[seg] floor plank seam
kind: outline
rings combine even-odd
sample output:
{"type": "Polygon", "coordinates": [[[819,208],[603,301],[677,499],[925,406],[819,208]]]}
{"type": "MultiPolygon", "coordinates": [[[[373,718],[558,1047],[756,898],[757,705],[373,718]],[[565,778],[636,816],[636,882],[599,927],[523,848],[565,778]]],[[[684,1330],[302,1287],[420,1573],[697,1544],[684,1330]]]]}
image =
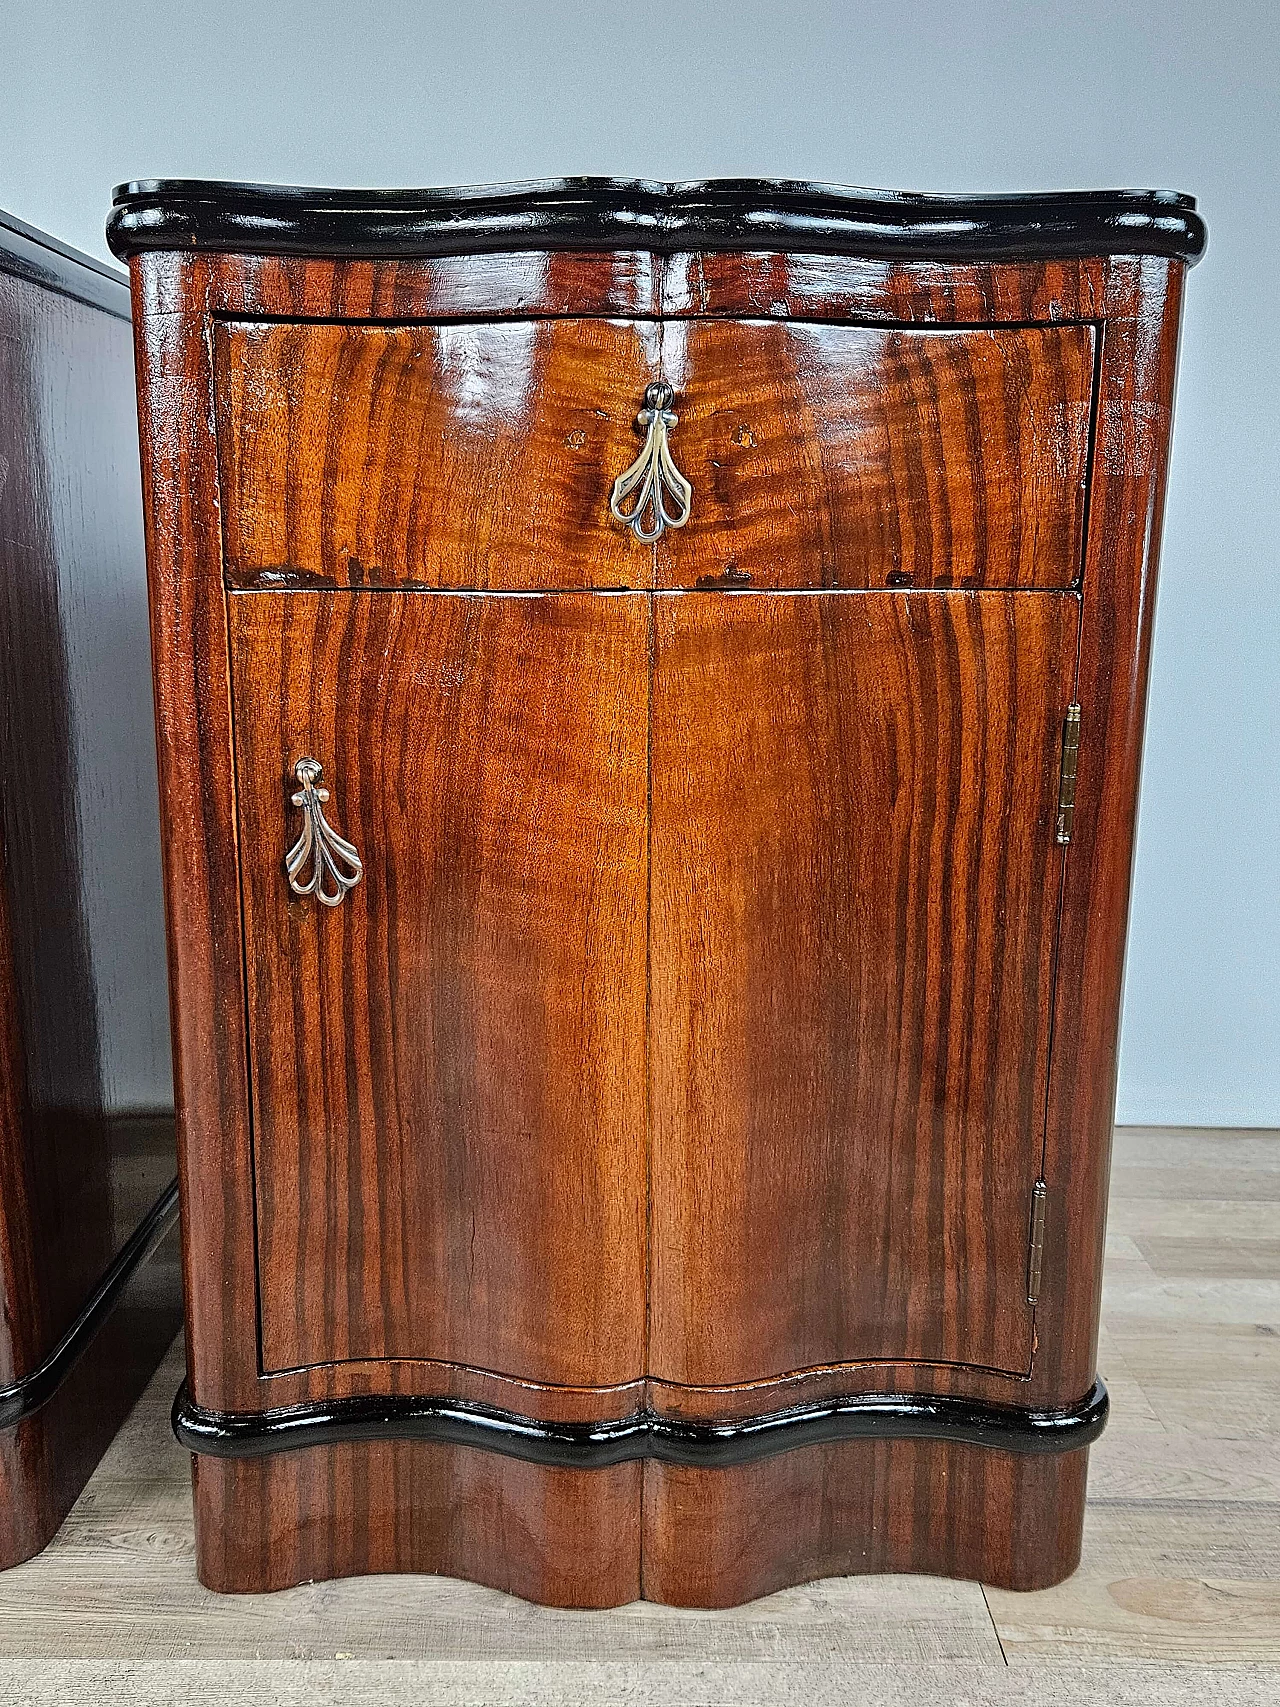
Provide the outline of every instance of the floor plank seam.
{"type": "Polygon", "coordinates": [[[1214,1511],[1228,1511],[1240,1514],[1262,1515],[1275,1512],[1280,1503],[1280,1497],[1260,1500],[1204,1497],[1188,1494],[1176,1497],[1124,1497],[1110,1496],[1090,1497],[1086,1504],[1090,1510],[1175,1511],[1202,1513],[1214,1511]]]}
{"type": "Polygon", "coordinates": [[[1007,1669],[1010,1663],[988,1597],[986,1585],[982,1584],[980,1588],[983,1600],[1002,1659],[1007,1669]]]}

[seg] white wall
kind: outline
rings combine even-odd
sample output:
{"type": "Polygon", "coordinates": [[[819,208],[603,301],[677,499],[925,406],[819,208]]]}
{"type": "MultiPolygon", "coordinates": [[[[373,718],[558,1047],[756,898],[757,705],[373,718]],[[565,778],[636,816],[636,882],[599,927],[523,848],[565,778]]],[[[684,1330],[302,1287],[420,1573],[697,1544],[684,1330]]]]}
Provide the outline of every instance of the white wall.
{"type": "Polygon", "coordinates": [[[1280,83],[1280,9],[1262,0],[1032,4],[1027,0],[823,4],[816,0],[687,0],[395,5],[384,0],[77,5],[60,0],[0,7],[0,206],[97,254],[112,184],[129,176],[181,175],[363,185],[478,182],[586,172],[671,178],[748,173],[954,192],[1119,185],[1171,187],[1196,193],[1212,230],[1209,256],[1190,278],[1163,566],[1127,987],[1119,1116],[1126,1121],[1280,1126],[1280,870],[1280,615],[1276,571],[1280,535],[1277,88],[1280,83]]]}

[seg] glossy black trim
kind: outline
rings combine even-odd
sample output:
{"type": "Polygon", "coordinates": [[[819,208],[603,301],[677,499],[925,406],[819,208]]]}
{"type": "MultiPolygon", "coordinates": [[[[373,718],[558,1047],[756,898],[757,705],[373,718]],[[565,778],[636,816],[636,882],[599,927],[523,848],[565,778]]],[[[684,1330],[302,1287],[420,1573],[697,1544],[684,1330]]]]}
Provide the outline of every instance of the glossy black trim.
{"type": "Polygon", "coordinates": [[[727,250],[835,252],[872,257],[962,260],[1027,259],[1104,254],[1152,254],[1194,262],[1204,251],[1207,231],[1191,197],[1167,191],[1121,190],[970,197],[921,195],[762,179],[669,183],[593,178],[576,178],[479,187],[388,190],[342,190],[169,179],[135,181],[117,187],[106,233],[113,252],[122,257],[147,249],[197,249],[306,255],[400,257],[529,250],[635,250],[663,253],[727,250]]]}
{"type": "Polygon", "coordinates": [[[125,320],[132,319],[127,275],[58,241],[7,212],[0,210],[0,272],[16,276],[103,310],[125,320]]]}
{"type": "Polygon", "coordinates": [[[0,1388],[0,1430],[13,1428],[49,1402],[113,1311],[129,1282],[171,1228],[178,1214],[178,1182],[174,1180],[145,1216],[119,1252],[65,1334],[42,1364],[10,1386],[0,1388]]]}
{"type": "Polygon", "coordinates": [[[800,1447],[852,1439],[927,1439],[985,1446],[1023,1454],[1060,1453],[1089,1445],[1103,1430],[1110,1404],[1100,1379],[1082,1401],[1068,1409],[1040,1410],[985,1404],[951,1396],[858,1395],[724,1423],[691,1422],[646,1411],[597,1423],[547,1423],[488,1406],[447,1399],[412,1396],[363,1396],[317,1401],[255,1413],[213,1412],[192,1402],[184,1381],[173,1404],[173,1428],[179,1442],[193,1452],[228,1458],[254,1457],[307,1447],[381,1440],[420,1440],[475,1447],[546,1466],[587,1469],[648,1457],[679,1466],[720,1467],[751,1462],[800,1447]]]}

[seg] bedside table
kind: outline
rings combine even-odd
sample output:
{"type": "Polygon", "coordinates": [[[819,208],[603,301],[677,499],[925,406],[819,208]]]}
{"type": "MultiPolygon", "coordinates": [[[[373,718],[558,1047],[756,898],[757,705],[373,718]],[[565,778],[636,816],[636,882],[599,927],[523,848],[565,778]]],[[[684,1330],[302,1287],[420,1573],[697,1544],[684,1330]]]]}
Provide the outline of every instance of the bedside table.
{"type": "Polygon", "coordinates": [[[673,186],[578,180],[474,191],[332,192],[173,182],[126,185],[109,226],[135,291],[180,1094],[190,1374],[174,1416],[194,1459],[200,1575],[212,1587],[254,1590],[358,1571],[448,1571],[559,1605],[725,1605],[825,1573],[917,1569],[1038,1588],[1078,1560],[1088,1446],[1106,1419],[1095,1349],[1121,976],[1149,635],[1183,277],[1205,239],[1190,199],[1148,191],[957,201],[752,182],[673,186]]]}

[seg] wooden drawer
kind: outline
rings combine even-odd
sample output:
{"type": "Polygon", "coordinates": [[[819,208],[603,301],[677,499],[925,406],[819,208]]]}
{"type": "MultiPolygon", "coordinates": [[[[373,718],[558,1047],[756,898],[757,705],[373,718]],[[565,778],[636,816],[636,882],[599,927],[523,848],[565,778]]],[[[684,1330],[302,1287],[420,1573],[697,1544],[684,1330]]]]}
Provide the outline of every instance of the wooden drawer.
{"type": "Polygon", "coordinates": [[[604,588],[650,586],[653,553],[608,517],[610,483],[637,454],[633,420],[657,367],[658,326],[592,318],[475,324],[413,325],[223,322],[215,332],[215,381],[226,578],[235,587],[412,587],[501,589],[604,588]]]}
{"type": "Polygon", "coordinates": [[[664,326],[663,373],[675,391],[679,423],[670,436],[676,463],[694,488],[692,513],[684,530],[664,536],[658,547],[658,586],[1062,588],[1080,576],[1096,335],[1089,324],[956,330],[769,322],[671,320],[664,326]]]}
{"type": "Polygon", "coordinates": [[[955,330],[735,321],[645,323],[581,319],[447,325],[221,323],[215,341],[225,571],[231,586],[261,588],[320,586],[502,589],[685,587],[1069,587],[1080,574],[1095,338],[1090,325],[955,330]],[[609,517],[610,486],[638,451],[635,420],[647,384],[661,371],[676,392],[672,453],[694,489],[690,522],[649,547],[609,517]]]}

